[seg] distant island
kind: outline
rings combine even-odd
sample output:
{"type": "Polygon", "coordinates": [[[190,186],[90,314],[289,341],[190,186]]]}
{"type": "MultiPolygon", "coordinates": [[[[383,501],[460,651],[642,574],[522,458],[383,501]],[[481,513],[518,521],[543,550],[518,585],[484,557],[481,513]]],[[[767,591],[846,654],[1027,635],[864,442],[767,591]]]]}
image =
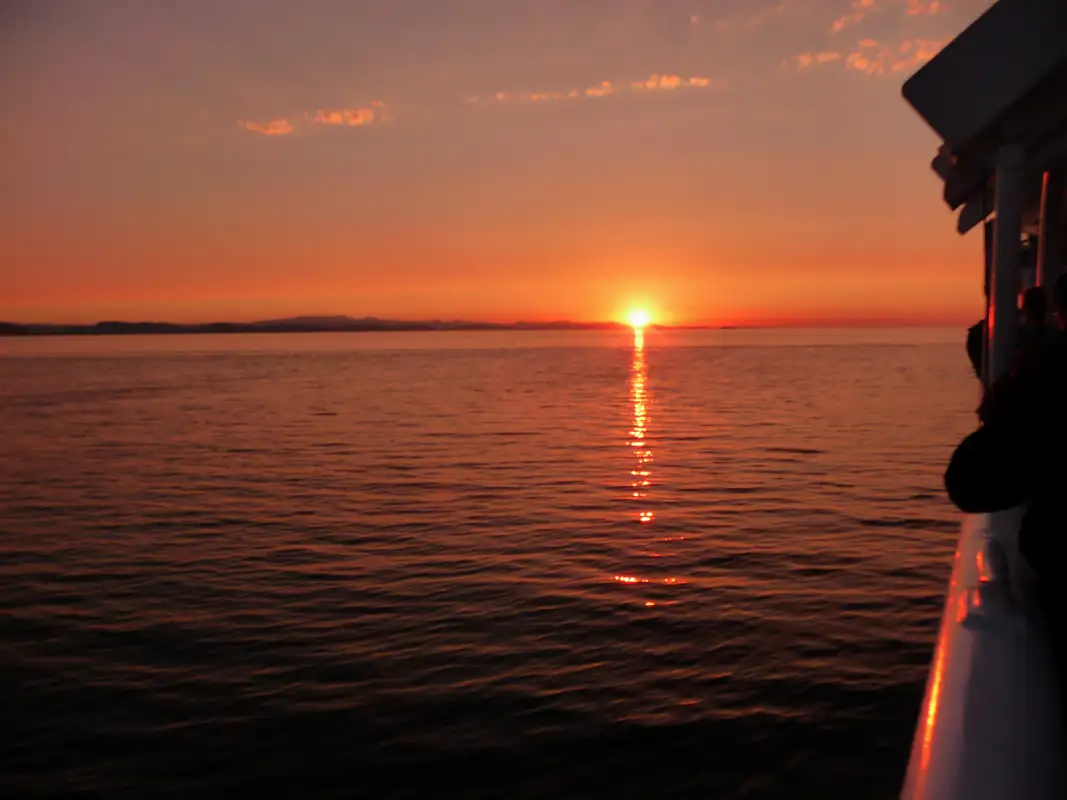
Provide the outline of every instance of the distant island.
{"type": "Polygon", "coordinates": [[[584,323],[567,321],[496,323],[456,320],[409,321],[382,319],[373,317],[355,318],[344,316],[300,316],[289,318],[249,322],[221,322],[194,324],[150,322],[103,321],[92,324],[27,324],[0,322],[0,336],[70,336],[93,335],[170,334],[275,333],[421,331],[491,331],[624,330],[630,327],[621,323],[607,322],[584,323]]]}
{"type": "MultiPolygon", "coordinates": [[[[53,324],[0,322],[0,337],[186,334],[264,333],[491,331],[630,331],[632,326],[621,322],[525,321],[502,323],[459,320],[440,320],[418,321],[383,319],[375,317],[354,318],[343,316],[305,316],[248,322],[176,323],[152,321],[103,321],[92,324],[53,324]]],[[[741,329],[832,328],[959,327],[962,323],[948,324],[941,320],[934,321],[881,319],[872,317],[864,319],[766,321],[749,325],[728,323],[710,324],[649,324],[648,329],[733,331],[741,329]]]]}

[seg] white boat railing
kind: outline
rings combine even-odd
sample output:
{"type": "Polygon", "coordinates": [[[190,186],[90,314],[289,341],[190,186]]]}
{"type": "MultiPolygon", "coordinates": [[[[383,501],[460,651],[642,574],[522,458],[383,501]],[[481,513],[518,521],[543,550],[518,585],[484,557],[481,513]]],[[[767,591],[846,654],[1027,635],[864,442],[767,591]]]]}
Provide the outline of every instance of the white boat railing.
{"type": "Polygon", "coordinates": [[[902,796],[904,800],[1057,800],[1067,797],[1067,781],[1063,761],[1065,738],[1058,683],[1049,636],[1033,592],[1033,577],[1017,547],[1020,510],[967,517],[963,524],[935,654],[915,735],[902,796]]]}

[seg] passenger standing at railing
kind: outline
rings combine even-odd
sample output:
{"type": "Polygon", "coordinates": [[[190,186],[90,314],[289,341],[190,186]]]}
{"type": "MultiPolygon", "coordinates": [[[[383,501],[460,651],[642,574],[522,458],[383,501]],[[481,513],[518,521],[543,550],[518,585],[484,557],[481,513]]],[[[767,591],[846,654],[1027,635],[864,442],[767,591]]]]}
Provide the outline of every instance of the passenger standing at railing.
{"type": "Polygon", "coordinates": [[[1067,561],[1067,414],[1067,275],[1061,275],[1054,285],[1054,302],[1060,330],[1045,342],[1028,345],[1031,349],[1021,352],[1010,373],[987,390],[980,412],[983,426],[960,443],[944,476],[950,498],[966,513],[986,513],[1004,510],[1026,503],[1019,535],[1019,550],[1037,575],[1038,595],[1053,639],[1061,681],[1063,700],[1067,701],[1067,606],[1056,587],[1063,582],[1063,571],[1067,561]]]}
{"type": "Polygon", "coordinates": [[[1059,326],[1049,313],[1048,306],[1048,298],[1044,288],[1035,286],[1025,291],[1022,302],[1019,333],[1013,370],[1026,369],[1028,361],[1036,363],[1043,359],[1059,333],[1059,326]]]}
{"type": "MultiPolygon", "coordinates": [[[[1016,359],[1028,357],[1045,349],[1053,340],[1057,331],[1055,323],[1049,316],[1047,295],[1042,287],[1032,287],[1023,294],[1021,306],[1016,359]]],[[[985,320],[974,323],[968,331],[966,346],[967,353],[977,377],[981,380],[982,370],[982,354],[985,347],[985,320]]]]}

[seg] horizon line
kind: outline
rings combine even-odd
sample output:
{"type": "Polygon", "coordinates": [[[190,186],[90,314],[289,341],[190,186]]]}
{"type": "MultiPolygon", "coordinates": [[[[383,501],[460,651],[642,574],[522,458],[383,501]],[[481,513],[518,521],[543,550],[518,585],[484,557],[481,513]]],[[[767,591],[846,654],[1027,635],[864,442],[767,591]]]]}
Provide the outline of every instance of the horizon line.
{"type": "Polygon", "coordinates": [[[94,322],[20,322],[12,320],[0,320],[0,334],[7,327],[9,333],[58,332],[63,329],[72,332],[141,327],[180,329],[215,328],[218,333],[230,327],[235,332],[257,332],[263,329],[279,328],[305,332],[358,332],[377,325],[384,328],[441,326],[440,332],[473,327],[490,330],[564,327],[585,328],[636,328],[675,330],[754,329],[891,328],[954,328],[972,324],[971,320],[948,318],[882,316],[814,317],[767,317],[760,319],[723,319],[712,321],[652,322],[640,327],[620,320],[518,319],[508,322],[460,318],[404,319],[371,316],[355,317],[343,314],[323,315],[304,315],[242,321],[221,321],[175,322],[157,319],[99,319],[94,322]]]}

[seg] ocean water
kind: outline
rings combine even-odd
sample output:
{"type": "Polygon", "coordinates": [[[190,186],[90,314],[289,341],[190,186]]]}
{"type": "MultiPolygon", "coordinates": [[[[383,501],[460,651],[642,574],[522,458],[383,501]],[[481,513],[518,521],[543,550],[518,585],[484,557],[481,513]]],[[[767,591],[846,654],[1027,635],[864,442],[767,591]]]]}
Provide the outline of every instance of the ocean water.
{"type": "Polygon", "coordinates": [[[0,795],[377,797],[556,797],[889,798],[899,791],[949,575],[959,519],[941,492],[940,474],[955,443],[973,427],[977,389],[957,330],[676,332],[359,334],[0,339],[0,795]]]}

